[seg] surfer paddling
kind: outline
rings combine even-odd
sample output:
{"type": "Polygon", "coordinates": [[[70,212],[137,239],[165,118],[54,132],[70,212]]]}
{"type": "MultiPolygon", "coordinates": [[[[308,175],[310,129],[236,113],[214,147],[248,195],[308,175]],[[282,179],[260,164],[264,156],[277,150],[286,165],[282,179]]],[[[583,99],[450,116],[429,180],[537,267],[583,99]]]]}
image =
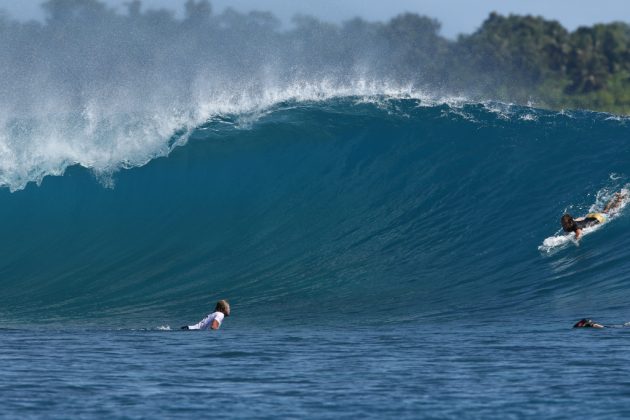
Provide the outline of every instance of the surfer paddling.
{"type": "Polygon", "coordinates": [[[576,240],[579,239],[583,229],[589,227],[604,223],[608,220],[608,216],[610,212],[620,207],[626,197],[627,199],[627,193],[619,192],[614,194],[613,198],[607,203],[602,212],[598,212],[590,213],[583,217],[575,219],[569,214],[564,214],[561,219],[561,226],[565,232],[574,232],[576,240]]]}
{"type": "Polygon", "coordinates": [[[616,324],[608,325],[597,322],[587,318],[583,318],[573,325],[573,328],[594,328],[598,329],[609,328],[626,328],[630,327],[630,322],[626,322],[622,324],[616,324]]]}
{"type": "Polygon", "coordinates": [[[210,314],[198,323],[193,325],[180,327],[183,330],[201,330],[209,328],[215,330],[219,329],[223,321],[224,317],[230,316],[230,308],[229,303],[225,300],[221,300],[217,302],[215,307],[214,312],[210,314]]]}
{"type": "Polygon", "coordinates": [[[586,319],[582,319],[576,323],[573,327],[574,328],[605,328],[605,326],[601,324],[595,322],[589,319],[584,318],[586,319]]]}

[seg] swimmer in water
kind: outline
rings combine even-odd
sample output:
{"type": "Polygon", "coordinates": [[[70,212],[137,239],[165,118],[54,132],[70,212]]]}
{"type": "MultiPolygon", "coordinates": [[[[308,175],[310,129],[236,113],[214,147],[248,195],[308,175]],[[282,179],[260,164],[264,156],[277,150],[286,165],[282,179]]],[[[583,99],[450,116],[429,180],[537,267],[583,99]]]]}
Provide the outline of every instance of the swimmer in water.
{"type": "Polygon", "coordinates": [[[229,303],[225,300],[219,300],[216,305],[214,312],[210,314],[198,323],[193,325],[180,327],[183,330],[201,330],[211,328],[209,329],[218,330],[220,327],[224,318],[230,316],[230,308],[229,303]]]}
{"type": "Polygon", "coordinates": [[[576,323],[573,327],[574,328],[605,328],[605,326],[601,324],[595,322],[589,319],[582,319],[576,323]]]}
{"type": "Polygon", "coordinates": [[[620,207],[627,195],[626,193],[618,192],[613,197],[606,205],[602,212],[590,213],[583,217],[575,219],[569,214],[564,214],[561,219],[561,226],[565,232],[574,232],[576,240],[579,239],[583,229],[592,226],[605,223],[608,219],[608,214],[612,211],[620,207]]]}

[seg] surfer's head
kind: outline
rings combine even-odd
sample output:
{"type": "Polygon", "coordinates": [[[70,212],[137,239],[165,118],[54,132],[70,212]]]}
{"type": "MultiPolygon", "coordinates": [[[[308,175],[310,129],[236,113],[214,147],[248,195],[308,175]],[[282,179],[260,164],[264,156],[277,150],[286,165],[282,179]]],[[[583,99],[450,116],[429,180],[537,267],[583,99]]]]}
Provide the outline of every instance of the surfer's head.
{"type": "Polygon", "coordinates": [[[577,228],[577,226],[573,218],[570,214],[564,214],[561,219],[561,225],[562,227],[565,232],[574,232],[577,228]]]}
{"type": "Polygon", "coordinates": [[[230,316],[230,307],[229,303],[225,300],[221,300],[219,301],[218,301],[215,308],[215,312],[220,312],[224,314],[226,316],[230,316]]]}

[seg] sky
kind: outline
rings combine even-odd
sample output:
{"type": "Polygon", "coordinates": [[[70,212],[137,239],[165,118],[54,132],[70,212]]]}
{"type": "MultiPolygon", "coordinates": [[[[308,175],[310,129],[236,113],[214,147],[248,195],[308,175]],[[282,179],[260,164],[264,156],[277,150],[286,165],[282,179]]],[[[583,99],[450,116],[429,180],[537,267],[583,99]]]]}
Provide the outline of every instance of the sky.
{"type": "MultiPolygon", "coordinates": [[[[616,21],[630,21],[630,0],[425,0],[237,0],[211,0],[215,13],[219,13],[229,6],[240,11],[260,10],[271,11],[285,23],[290,24],[291,18],[296,14],[308,14],[327,21],[340,22],[358,16],[371,21],[383,21],[406,11],[422,14],[436,18],[442,23],[442,35],[454,39],[459,33],[470,33],[477,29],[490,12],[494,11],[504,14],[533,14],[560,21],[567,29],[572,30],[579,26],[616,21]]],[[[42,19],[43,15],[39,6],[42,0],[0,0],[0,8],[8,11],[10,15],[21,20],[42,19]]],[[[176,10],[181,16],[185,0],[143,0],[144,8],[167,8],[176,10]]],[[[124,4],[130,0],[105,0],[109,5],[123,12],[124,4]]]]}

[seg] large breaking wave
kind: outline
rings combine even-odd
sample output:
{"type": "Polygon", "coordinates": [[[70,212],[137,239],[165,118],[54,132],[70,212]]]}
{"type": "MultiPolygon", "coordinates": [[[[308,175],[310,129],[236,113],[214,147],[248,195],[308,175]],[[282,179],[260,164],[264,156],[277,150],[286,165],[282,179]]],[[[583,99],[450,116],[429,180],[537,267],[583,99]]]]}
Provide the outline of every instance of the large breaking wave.
{"type": "MultiPolygon", "coordinates": [[[[276,99],[260,98],[249,108],[200,111],[195,118],[134,120],[134,115],[119,116],[90,128],[88,115],[70,116],[62,123],[63,139],[76,138],[76,143],[56,142],[26,145],[17,141],[11,151],[25,157],[2,169],[4,189],[0,191],[0,274],[3,292],[0,301],[4,323],[95,319],[110,324],[158,325],[201,315],[217,297],[231,299],[241,322],[341,322],[370,319],[398,322],[414,320],[496,318],[533,313],[577,316],[593,311],[619,311],[626,301],[628,218],[623,214],[576,244],[549,253],[538,249],[545,239],[556,234],[562,212],[584,213],[627,184],[628,130],[626,119],[590,112],[554,112],[497,103],[434,102],[398,91],[391,95],[369,92],[351,95],[303,95],[290,92],[276,99]],[[124,143],[125,131],[132,140],[138,131],[146,134],[143,141],[124,143]],[[57,145],[66,151],[75,144],[75,159],[56,152],[57,145]],[[42,176],[64,171],[64,176],[42,176]]],[[[40,129],[43,137],[56,127],[24,123],[19,135],[40,129]]]]}

